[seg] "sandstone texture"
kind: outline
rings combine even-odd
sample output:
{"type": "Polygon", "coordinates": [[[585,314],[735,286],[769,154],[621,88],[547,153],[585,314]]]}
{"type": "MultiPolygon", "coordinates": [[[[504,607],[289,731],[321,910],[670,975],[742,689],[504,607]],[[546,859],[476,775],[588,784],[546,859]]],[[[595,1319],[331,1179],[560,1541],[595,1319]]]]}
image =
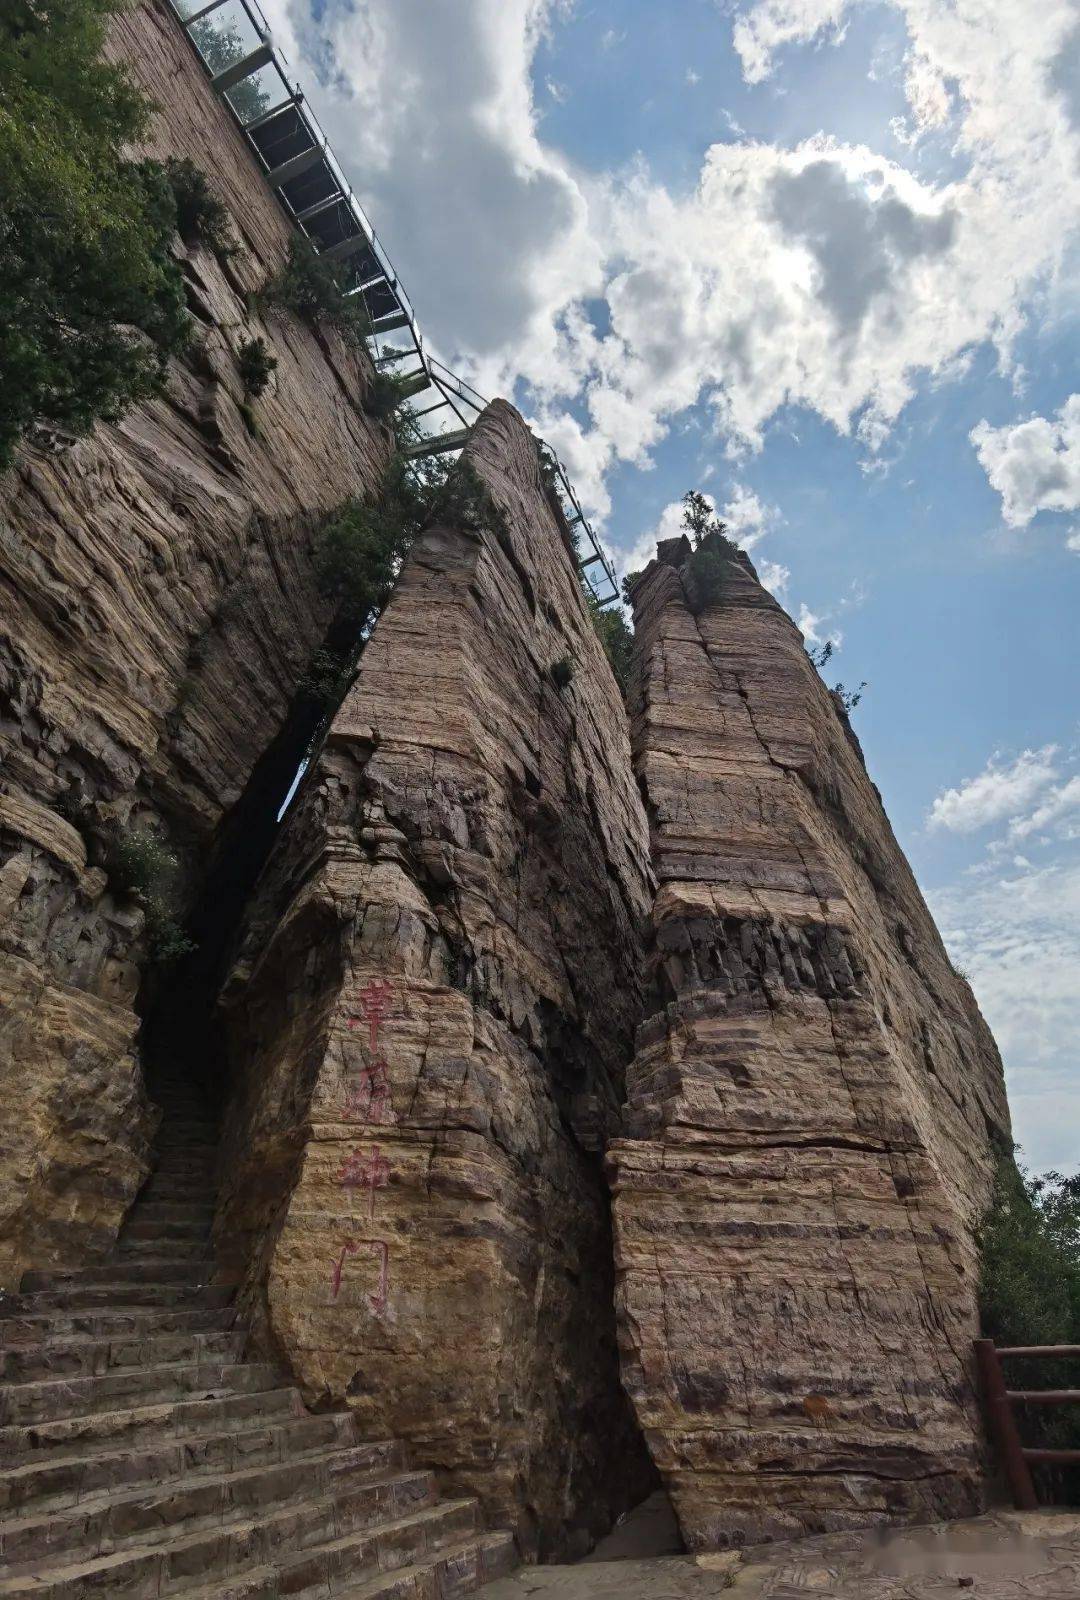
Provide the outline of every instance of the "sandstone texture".
{"type": "Polygon", "coordinates": [[[649,815],[656,880],[646,971],[647,998],[630,1069],[624,1134],[610,1146],[622,1373],[690,1549],[861,1525],[889,1516],[913,1520],[967,1513],[981,1502],[982,1466],[978,1412],[967,1370],[976,1311],[972,1227],[988,1194],[991,1136],[1009,1131],[1000,1060],[967,984],[953,969],[868,776],[846,716],[809,661],[795,625],[761,586],[747,557],[712,536],[721,579],[707,589],[686,540],[669,541],[633,586],[638,677],[632,693],[633,758],[649,815]]]}
{"type": "Polygon", "coordinates": [[[600,1151],[616,1126],[639,1008],[640,929],[652,897],[645,821],[632,773],[624,709],[582,597],[565,524],[540,484],[535,444],[515,410],[497,401],[478,420],[465,455],[489,497],[480,515],[446,511],[418,540],[362,658],[358,677],[303,785],[266,870],[223,1001],[237,1091],[227,1122],[218,1240],[223,1260],[241,1266],[266,1348],[289,1364],[309,1399],[348,1400],[369,1436],[394,1435],[457,1490],[479,1494],[491,1525],[513,1526],[526,1553],[580,1552],[654,1481],[618,1377],[609,1212],[600,1151]],[[577,669],[561,691],[549,669],[565,659],[577,669]]]}
{"type": "Polygon", "coordinates": [[[101,1258],[146,1173],[146,1148],[155,1124],[137,1059],[135,998],[148,970],[144,911],[137,898],[115,891],[102,868],[102,843],[111,829],[154,831],[174,849],[184,869],[184,894],[192,899],[219,831],[285,720],[303,670],[331,620],[313,572],[313,535],[328,512],[350,496],[374,489],[391,448],[389,432],[360,409],[371,371],[366,356],[282,313],[253,311],[248,297],[283,263],[290,227],[166,5],[142,0],[117,20],[113,46],[159,106],[151,154],[189,156],[207,171],[229,209],[239,249],[224,265],[209,250],[177,244],[198,333],[188,357],[172,366],[166,394],[78,442],[41,437],[0,483],[0,1084],[6,1115],[0,1142],[0,1285],[14,1283],[23,1266],[101,1258]],[[252,405],[249,427],[235,357],[241,340],[261,335],[279,362],[271,390],[252,405]]]}

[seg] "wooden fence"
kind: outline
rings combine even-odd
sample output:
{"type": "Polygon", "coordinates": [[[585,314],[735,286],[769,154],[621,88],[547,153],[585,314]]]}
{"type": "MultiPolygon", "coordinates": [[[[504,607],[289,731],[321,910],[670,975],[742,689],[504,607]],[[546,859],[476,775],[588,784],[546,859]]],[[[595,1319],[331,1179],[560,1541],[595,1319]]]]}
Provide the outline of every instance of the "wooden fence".
{"type": "Polygon", "coordinates": [[[1006,1385],[1002,1361],[1009,1358],[1080,1358],[1080,1345],[998,1347],[991,1339],[975,1340],[975,1351],[982,1389],[992,1435],[1001,1455],[1010,1489],[1017,1509],[1034,1510],[1039,1505],[1030,1468],[1032,1464],[1059,1465],[1080,1464],[1080,1449],[1052,1449],[1030,1448],[1023,1445],[1014,1411],[1015,1403],[1045,1405],[1080,1404],[1080,1390],[1055,1389],[1025,1390],[1010,1389],[1006,1385]]]}

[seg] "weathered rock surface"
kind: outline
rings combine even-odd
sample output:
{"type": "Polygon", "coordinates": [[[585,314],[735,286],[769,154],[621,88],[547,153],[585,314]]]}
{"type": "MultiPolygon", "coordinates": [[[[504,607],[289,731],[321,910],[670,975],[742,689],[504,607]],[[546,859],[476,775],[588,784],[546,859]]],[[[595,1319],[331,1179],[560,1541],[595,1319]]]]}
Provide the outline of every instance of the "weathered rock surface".
{"type": "Polygon", "coordinates": [[[583,602],[565,527],[540,486],[535,445],[515,411],[498,401],[480,418],[465,454],[495,503],[478,522],[459,514],[420,537],[362,658],[359,674],[271,856],[225,1001],[238,1094],[229,1118],[218,1248],[242,1266],[265,1344],[288,1363],[309,1397],[348,1398],[369,1437],[392,1433],[454,1486],[480,1494],[491,1522],[515,1527],[525,1550],[557,1554],[581,1548],[654,1481],[617,1377],[609,1216],[599,1150],[617,1120],[640,1001],[640,923],[651,898],[645,821],[632,773],[624,708],[583,602]],[[566,657],[578,670],[561,693],[549,668],[566,657]]]}
{"type": "Polygon", "coordinates": [[[111,891],[96,848],[109,826],[167,829],[194,887],[220,825],[284,720],[300,676],[330,620],[313,573],[312,536],[328,510],[377,484],[390,448],[389,433],[359,409],[370,372],[366,357],[280,313],[254,313],[245,298],[283,263],[290,227],[167,7],[144,0],[119,17],[113,43],[159,106],[151,154],[188,156],[207,170],[230,211],[240,249],[224,266],[207,250],[178,246],[199,332],[189,357],[173,365],[166,394],[80,442],[27,448],[0,484],[0,1090],[8,1113],[0,1140],[0,1284],[11,1284],[32,1257],[34,1265],[82,1261],[107,1249],[146,1171],[146,1145],[154,1123],[132,1044],[137,1022],[133,1002],[147,963],[143,912],[137,901],[111,891]],[[254,432],[244,420],[235,356],[242,339],[262,335],[279,363],[271,391],[253,404],[254,432]]]}
{"type": "Polygon", "coordinates": [[[629,1073],[625,1135],[610,1146],[623,1377],[691,1548],[857,1525],[883,1517],[925,1518],[974,1510],[981,1493],[980,1426],[966,1366],[976,1316],[972,1224],[988,1190],[990,1133],[1009,1128],[999,1057],[967,984],[954,971],[891,829],[846,720],[805,654],[798,631],[733,547],[716,546],[724,565],[719,596],[705,606],[686,541],[669,541],[634,586],[638,673],[632,704],[634,763],[648,805],[658,889],[653,908],[645,1014],[629,1073]]]}

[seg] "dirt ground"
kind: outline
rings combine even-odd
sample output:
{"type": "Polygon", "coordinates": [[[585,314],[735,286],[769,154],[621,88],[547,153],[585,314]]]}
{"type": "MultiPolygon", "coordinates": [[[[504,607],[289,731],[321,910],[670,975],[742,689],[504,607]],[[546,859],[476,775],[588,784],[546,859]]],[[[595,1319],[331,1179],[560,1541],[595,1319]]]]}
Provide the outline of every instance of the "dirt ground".
{"type": "Polygon", "coordinates": [[[570,1566],[528,1567],[484,1589],[484,1600],[708,1600],[723,1594],[726,1600],[936,1600],[962,1594],[976,1600],[1080,1600],[1080,1511],[1054,1509],[1032,1513],[997,1511],[976,1519],[917,1528],[828,1535],[750,1548],[738,1553],[694,1556],[668,1554],[679,1537],[664,1497],[656,1495],[613,1532],[587,1560],[570,1566]]]}

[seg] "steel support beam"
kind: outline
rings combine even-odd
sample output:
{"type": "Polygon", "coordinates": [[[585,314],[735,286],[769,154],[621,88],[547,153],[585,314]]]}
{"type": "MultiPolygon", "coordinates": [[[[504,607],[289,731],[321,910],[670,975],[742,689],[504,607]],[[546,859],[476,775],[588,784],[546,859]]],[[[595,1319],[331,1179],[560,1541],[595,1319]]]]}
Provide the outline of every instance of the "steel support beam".
{"type": "Polygon", "coordinates": [[[372,323],[372,332],[379,335],[391,332],[399,328],[410,326],[410,319],[406,313],[399,311],[379,318],[372,323]]]}
{"type": "MultiPolygon", "coordinates": [[[[345,260],[366,247],[370,247],[371,241],[361,229],[355,234],[336,242],[320,251],[320,255],[333,260],[345,260]]],[[[371,282],[380,281],[376,279],[371,282]]]]}
{"type": "Polygon", "coordinates": [[[404,454],[410,459],[418,459],[432,455],[448,453],[463,448],[467,442],[471,430],[467,427],[443,434],[435,435],[406,447],[404,454]]]}
{"type": "Polygon", "coordinates": [[[273,47],[269,42],[265,42],[252,52],[225,69],[211,79],[212,86],[219,93],[223,93],[232,88],[244,79],[272,62],[273,58],[273,47]]]}
{"type": "Polygon", "coordinates": [[[267,180],[274,188],[280,188],[285,184],[308,171],[325,159],[325,154],[321,146],[315,145],[267,172],[267,180]]]}

